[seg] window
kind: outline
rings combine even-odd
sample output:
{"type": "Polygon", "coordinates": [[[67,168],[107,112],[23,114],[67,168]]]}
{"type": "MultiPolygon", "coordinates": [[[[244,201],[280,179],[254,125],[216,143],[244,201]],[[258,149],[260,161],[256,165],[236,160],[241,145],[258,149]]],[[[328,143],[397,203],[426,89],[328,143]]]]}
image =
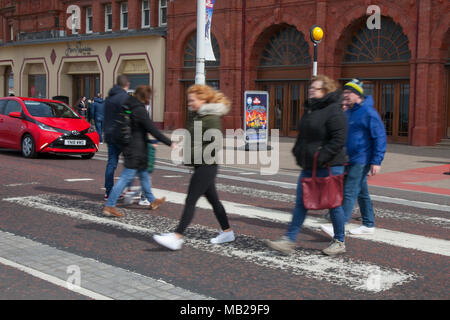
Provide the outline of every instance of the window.
{"type": "Polygon", "coordinates": [[[87,9],[86,7],[86,33],[92,33],[93,31],[93,20],[92,11],[92,7],[88,7],[87,9]]]}
{"type": "Polygon", "coordinates": [[[111,4],[107,4],[106,6],[105,4],[105,31],[112,31],[112,6],[111,4]]]}
{"type": "Polygon", "coordinates": [[[4,114],[7,115],[12,112],[22,112],[22,109],[21,104],[14,100],[9,100],[7,105],[6,106],[4,114]]]}
{"type": "Polygon", "coordinates": [[[167,0],[160,0],[159,5],[160,10],[159,15],[159,26],[165,26],[167,23],[167,0]]]}
{"type": "Polygon", "coordinates": [[[61,118],[78,119],[80,118],[72,109],[65,105],[60,103],[47,102],[29,101],[24,101],[29,113],[35,117],[48,117],[61,118]]]}
{"type": "Polygon", "coordinates": [[[6,104],[7,104],[8,100],[0,100],[0,114],[5,114],[4,112],[6,104]]]}
{"type": "Polygon", "coordinates": [[[398,61],[407,61],[411,59],[411,52],[409,49],[409,41],[407,37],[403,32],[402,27],[391,19],[386,17],[382,17],[381,22],[381,30],[370,30],[364,25],[355,33],[353,35],[345,53],[344,62],[355,63],[362,63],[398,61]]]}
{"type": "Polygon", "coordinates": [[[46,89],[47,91],[46,82],[46,75],[29,75],[28,81],[29,89],[29,97],[40,98],[46,98],[46,89]]]}
{"type": "Polygon", "coordinates": [[[146,28],[150,27],[150,1],[148,0],[143,0],[142,3],[142,28],[146,28]]]}
{"type": "Polygon", "coordinates": [[[13,41],[14,41],[14,27],[11,23],[10,28],[10,40],[13,41]]]}
{"type": "Polygon", "coordinates": [[[260,66],[299,66],[310,65],[311,61],[309,46],[302,33],[293,27],[289,27],[280,30],[275,33],[265,47],[260,62],[260,66]]]}
{"type": "MultiPolygon", "coordinates": [[[[197,36],[195,32],[189,39],[186,44],[184,54],[184,67],[195,67],[196,63],[196,54],[197,36]]],[[[216,37],[211,33],[211,39],[213,51],[216,61],[206,61],[205,67],[215,67],[220,66],[220,49],[216,37]]]]}
{"type": "Polygon", "coordinates": [[[148,74],[127,74],[128,79],[130,83],[130,85],[129,89],[131,90],[135,90],[139,85],[149,85],[150,83],[150,75],[148,74]]]}
{"type": "Polygon", "coordinates": [[[120,29],[123,30],[127,30],[128,28],[128,3],[126,2],[124,2],[120,4],[120,13],[121,11],[120,20],[120,25],[121,25],[120,29]]]}

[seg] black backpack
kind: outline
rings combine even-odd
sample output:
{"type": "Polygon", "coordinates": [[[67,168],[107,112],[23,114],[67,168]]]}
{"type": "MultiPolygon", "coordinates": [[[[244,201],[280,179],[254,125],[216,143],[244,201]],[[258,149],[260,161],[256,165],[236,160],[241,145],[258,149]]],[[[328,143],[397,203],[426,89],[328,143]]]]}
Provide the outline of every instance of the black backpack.
{"type": "Polygon", "coordinates": [[[118,118],[114,122],[113,139],[114,143],[118,144],[122,146],[126,146],[130,143],[132,139],[131,118],[131,111],[129,107],[125,105],[122,105],[122,109],[120,114],[118,118]]]}

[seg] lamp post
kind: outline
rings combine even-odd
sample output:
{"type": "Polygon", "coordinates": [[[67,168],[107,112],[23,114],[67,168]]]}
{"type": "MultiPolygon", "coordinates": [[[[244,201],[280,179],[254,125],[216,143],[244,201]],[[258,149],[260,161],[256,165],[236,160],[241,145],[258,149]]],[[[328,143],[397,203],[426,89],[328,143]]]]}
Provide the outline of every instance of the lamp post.
{"type": "Polygon", "coordinates": [[[195,84],[205,84],[205,25],[206,19],[205,15],[206,11],[206,7],[205,0],[197,0],[197,40],[196,63],[196,69],[195,84]]]}
{"type": "Polygon", "coordinates": [[[313,72],[313,77],[317,76],[317,53],[318,49],[317,48],[318,44],[322,41],[324,34],[324,32],[322,28],[316,25],[315,25],[311,28],[310,33],[310,37],[314,45],[314,53],[313,72]]]}

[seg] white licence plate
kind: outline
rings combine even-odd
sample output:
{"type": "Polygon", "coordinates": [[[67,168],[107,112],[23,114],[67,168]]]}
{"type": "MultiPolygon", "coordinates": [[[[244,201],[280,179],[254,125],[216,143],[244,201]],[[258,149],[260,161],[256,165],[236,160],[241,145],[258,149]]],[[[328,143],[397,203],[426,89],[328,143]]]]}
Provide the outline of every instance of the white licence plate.
{"type": "Polygon", "coordinates": [[[79,145],[83,146],[86,145],[86,140],[65,140],[64,143],[64,145],[75,146],[81,146],[79,145]]]}

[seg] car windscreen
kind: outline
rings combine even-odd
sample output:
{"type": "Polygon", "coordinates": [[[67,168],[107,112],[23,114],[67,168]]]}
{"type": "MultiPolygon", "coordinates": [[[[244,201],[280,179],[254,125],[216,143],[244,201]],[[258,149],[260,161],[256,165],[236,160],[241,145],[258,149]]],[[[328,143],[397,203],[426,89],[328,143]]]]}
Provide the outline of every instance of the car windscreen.
{"type": "Polygon", "coordinates": [[[50,102],[32,101],[24,101],[29,113],[33,116],[38,117],[57,118],[61,118],[80,119],[80,117],[69,107],[61,103],[50,102]]]}

